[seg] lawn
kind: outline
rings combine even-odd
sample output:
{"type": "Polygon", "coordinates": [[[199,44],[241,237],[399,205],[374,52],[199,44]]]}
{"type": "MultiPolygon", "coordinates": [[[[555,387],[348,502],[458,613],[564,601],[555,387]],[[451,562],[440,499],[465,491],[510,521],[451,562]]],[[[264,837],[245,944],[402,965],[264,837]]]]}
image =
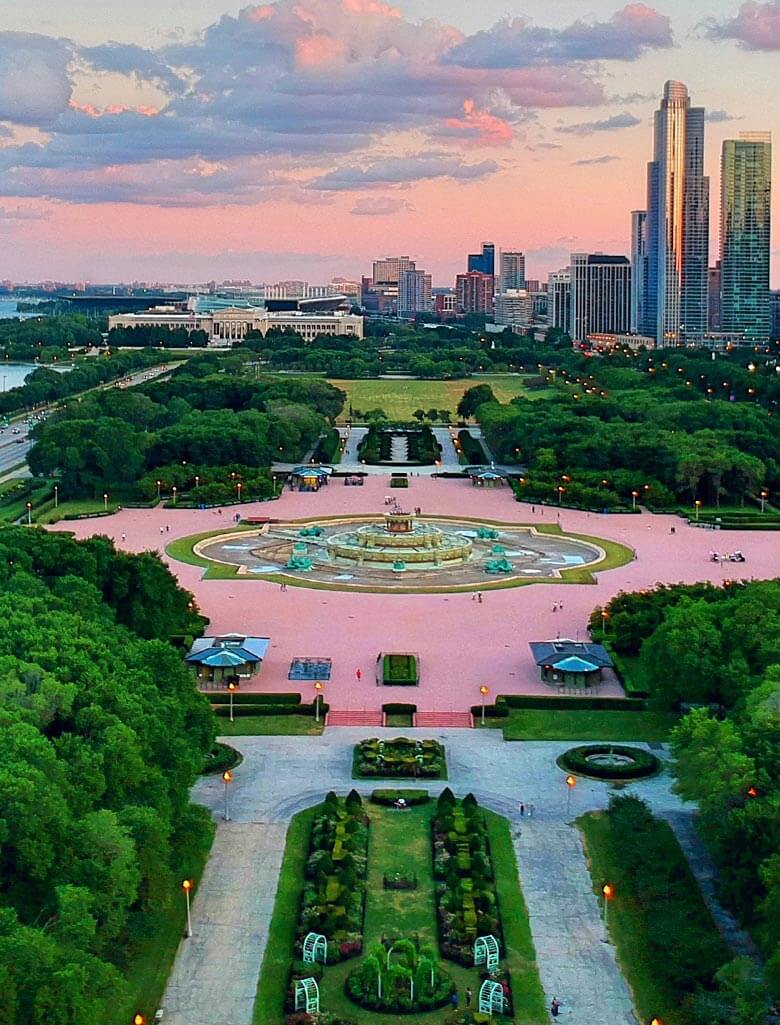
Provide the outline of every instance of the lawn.
{"type": "MultiPolygon", "coordinates": [[[[57,507],[52,505],[39,515],[33,514],[34,521],[41,524],[51,524],[69,517],[103,513],[106,511],[106,505],[102,499],[90,500],[60,501],[57,507]]],[[[109,513],[115,513],[120,507],[119,503],[108,500],[107,509],[109,513]]]]}
{"type": "Polygon", "coordinates": [[[118,1022],[131,1022],[134,1014],[141,1013],[151,1022],[157,1009],[161,1006],[164,992],[186,924],[186,911],[180,881],[185,878],[193,879],[195,893],[210,852],[214,831],[209,818],[209,829],[198,845],[190,844],[181,854],[173,880],[167,904],[161,905],[155,916],[145,915],[143,921],[143,933],[138,939],[132,938],[120,947],[124,963],[120,965],[128,984],[128,999],[117,1007],[112,1008],[109,1019],[103,1025],[114,1025],[118,1022]]]}
{"type": "Polygon", "coordinates": [[[391,420],[411,420],[415,410],[435,408],[450,411],[454,418],[459,401],[464,392],[470,388],[483,383],[490,385],[499,401],[505,403],[518,396],[534,399],[546,397],[553,393],[553,389],[525,390],[523,377],[518,375],[502,374],[452,380],[390,380],[378,379],[356,380],[329,379],[332,384],[347,392],[348,398],[340,419],[347,421],[350,406],[361,411],[382,408],[391,420]]]}
{"type": "Polygon", "coordinates": [[[245,716],[236,717],[232,724],[228,718],[218,718],[217,730],[220,736],[253,736],[260,735],[271,736],[294,735],[317,736],[323,732],[323,722],[316,723],[311,715],[291,715],[245,716]]]}
{"type": "MultiPolygon", "coordinates": [[[[382,934],[408,936],[418,933],[422,942],[438,950],[431,848],[430,823],[435,806],[433,802],[401,812],[371,804],[366,805],[371,820],[364,937],[364,948],[379,940],[382,934]],[[418,888],[415,892],[383,890],[383,874],[400,870],[417,873],[418,888]]],[[[518,1025],[547,1025],[547,1018],[526,911],[520,888],[508,822],[499,816],[486,812],[498,894],[508,951],[506,962],[510,971],[518,1025]]],[[[281,1007],[295,933],[295,914],[302,890],[302,872],[306,858],[308,833],[315,810],[309,809],[292,819],[255,1005],[253,1025],[279,1025],[282,1019],[281,1007]]],[[[355,958],[327,968],[320,986],[322,1009],[363,1025],[397,1025],[398,1015],[364,1010],[351,1002],[344,993],[344,979],[360,960],[355,958]]],[[[476,994],[479,986],[479,972],[443,960],[442,967],[454,978],[464,1007],[466,986],[476,994]]],[[[442,1025],[452,1013],[448,1006],[440,1010],[402,1016],[411,1025],[442,1025]]]]}
{"type": "MultiPolygon", "coordinates": [[[[510,709],[508,718],[487,719],[485,728],[503,729],[504,739],[508,741],[519,740],[542,741],[555,740],[665,742],[670,729],[677,723],[677,717],[671,714],[648,711],[572,710],[544,710],[510,709]]],[[[479,717],[475,717],[475,723],[479,728],[479,717]]]]}

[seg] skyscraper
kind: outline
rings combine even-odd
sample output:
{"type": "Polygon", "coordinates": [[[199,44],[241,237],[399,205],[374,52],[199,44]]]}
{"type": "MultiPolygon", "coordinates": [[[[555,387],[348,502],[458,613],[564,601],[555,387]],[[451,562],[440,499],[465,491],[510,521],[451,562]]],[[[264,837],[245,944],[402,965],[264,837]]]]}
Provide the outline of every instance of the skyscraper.
{"type": "Polygon", "coordinates": [[[499,291],[525,289],[525,257],[523,253],[518,251],[502,251],[500,255],[499,272],[499,291]]]}
{"type": "Polygon", "coordinates": [[[467,271],[476,271],[487,275],[494,276],[495,268],[495,245],[491,242],[483,242],[481,254],[468,254],[467,271]]]}
{"type": "Polygon", "coordinates": [[[459,310],[464,313],[483,313],[490,316],[493,312],[494,286],[494,276],[477,271],[470,271],[465,274],[457,274],[456,279],[456,288],[459,310]]]}
{"type": "Polygon", "coordinates": [[[624,256],[597,254],[573,253],[571,257],[571,334],[574,341],[585,342],[590,334],[622,334],[628,331],[630,320],[631,298],[631,268],[629,260],[624,256]]]}
{"type": "Polygon", "coordinates": [[[631,212],[631,300],[630,329],[632,333],[638,333],[644,322],[644,305],[647,271],[647,212],[643,210],[636,210],[631,212]]]}
{"type": "Polygon", "coordinates": [[[407,256],[386,257],[373,262],[373,282],[374,286],[387,285],[398,285],[402,271],[415,270],[415,262],[407,256]]]}
{"type": "Polygon", "coordinates": [[[548,322],[549,326],[571,334],[571,268],[565,268],[556,272],[549,273],[548,282],[548,322]]]}
{"type": "Polygon", "coordinates": [[[432,311],[432,276],[419,269],[402,271],[399,283],[398,312],[399,317],[413,318],[417,313],[432,311]]]}
{"type": "Polygon", "coordinates": [[[704,109],[691,106],[687,87],[679,82],[669,81],[665,85],[660,107],[655,114],[653,161],[648,166],[647,193],[647,271],[641,332],[655,337],[659,346],[672,346],[702,337],[707,330],[707,301],[709,180],[703,173],[704,127],[704,109]]]}
{"type": "Polygon", "coordinates": [[[722,331],[742,333],[749,342],[766,343],[770,335],[770,210],[771,188],[771,134],[758,132],[742,132],[737,140],[724,140],[722,150],[721,173],[721,285],[720,326],[722,331]]]}

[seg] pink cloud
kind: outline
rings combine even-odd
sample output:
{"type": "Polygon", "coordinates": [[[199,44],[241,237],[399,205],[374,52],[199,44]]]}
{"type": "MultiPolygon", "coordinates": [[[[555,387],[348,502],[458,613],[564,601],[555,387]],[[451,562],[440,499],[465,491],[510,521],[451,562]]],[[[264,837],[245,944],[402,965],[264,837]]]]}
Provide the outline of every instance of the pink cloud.
{"type": "Polygon", "coordinates": [[[469,98],[463,102],[463,116],[459,118],[446,118],[441,129],[435,130],[432,134],[444,141],[449,139],[460,144],[476,146],[497,146],[511,143],[514,133],[510,124],[486,110],[477,108],[473,99],[469,98]]]}
{"type": "Polygon", "coordinates": [[[713,38],[734,39],[745,49],[754,50],[773,51],[780,50],[780,0],[767,0],[767,2],[744,2],[735,17],[721,22],[711,18],[705,23],[708,34],[713,38]]]}

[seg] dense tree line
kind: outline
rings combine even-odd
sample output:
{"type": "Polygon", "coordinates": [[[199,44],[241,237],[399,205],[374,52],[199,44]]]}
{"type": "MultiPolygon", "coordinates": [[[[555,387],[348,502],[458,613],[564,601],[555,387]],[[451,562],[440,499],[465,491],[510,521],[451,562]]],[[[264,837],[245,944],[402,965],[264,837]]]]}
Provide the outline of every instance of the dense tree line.
{"type": "Polygon", "coordinates": [[[184,328],[168,328],[162,329],[152,326],[142,325],[134,327],[122,327],[112,328],[108,334],[108,342],[111,347],[141,347],[152,346],[162,348],[171,348],[184,349],[193,347],[200,348],[206,348],[210,339],[204,330],[189,331],[184,328]]]}
{"type": "Polygon", "coordinates": [[[133,353],[120,353],[81,360],[70,370],[63,373],[44,367],[34,370],[27,378],[24,384],[0,393],[0,414],[11,414],[58,401],[96,387],[101,384],[121,379],[140,370],[160,363],[159,354],[146,350],[133,353]]]}
{"type": "Polygon", "coordinates": [[[11,318],[0,321],[0,357],[10,361],[32,362],[38,359],[42,364],[67,359],[69,349],[90,347],[102,344],[101,332],[102,322],[79,315],[64,315],[53,317],[37,317],[26,319],[11,318]]]}
{"type": "MultiPolygon", "coordinates": [[[[776,1000],[780,998],[780,581],[729,584],[719,589],[707,584],[660,587],[644,593],[618,595],[608,606],[608,635],[617,652],[638,657],[651,690],[651,700],[668,706],[695,705],[671,733],[676,788],[684,798],[699,803],[698,827],[720,870],[720,898],[733,910],[754,936],[766,959],[766,980],[776,1000]]],[[[742,1017],[702,1017],[701,1022],[742,1021],[742,1017]]],[[[602,619],[598,609],[591,624],[595,630],[602,619]]],[[[749,974],[742,982],[752,987],[749,974]]]]}
{"type": "Polygon", "coordinates": [[[127,1002],[124,974],[139,939],[154,929],[160,907],[178,895],[176,883],[192,847],[206,843],[211,826],[206,813],[190,804],[188,793],[214,737],[212,714],[168,638],[171,632],[184,634],[201,626],[186,595],[156,557],[121,555],[104,539],[81,542],[41,532],[9,527],[0,532],[0,957],[0,1020],[9,1025],[107,1025],[127,1002]]]}
{"type": "Polygon", "coordinates": [[[244,483],[243,497],[265,497],[272,487],[266,470],[275,459],[296,460],[315,445],[327,419],[335,416],[343,406],[344,393],[324,381],[281,380],[241,376],[241,359],[221,361],[214,355],[194,358],[174,372],[169,380],[149,383],[137,389],[97,391],[59,412],[35,429],[35,441],[28,463],[35,474],[60,476],[63,496],[98,496],[105,491],[148,498],[158,479],[169,489],[192,489],[196,501],[226,501],[233,497],[230,488],[237,479],[244,483]],[[213,485],[221,487],[217,498],[213,485]]]}

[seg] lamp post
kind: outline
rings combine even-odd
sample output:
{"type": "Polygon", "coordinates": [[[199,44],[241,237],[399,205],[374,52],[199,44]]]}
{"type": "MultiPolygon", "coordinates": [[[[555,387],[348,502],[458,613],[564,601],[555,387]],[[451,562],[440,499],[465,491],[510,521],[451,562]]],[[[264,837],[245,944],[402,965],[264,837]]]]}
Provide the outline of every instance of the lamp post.
{"type": "Polygon", "coordinates": [[[314,682],[315,696],[315,722],[319,724],[320,718],[319,713],[320,707],[320,703],[322,696],[323,684],[319,681],[314,682]]]}
{"type": "Polygon", "coordinates": [[[229,698],[229,720],[232,724],[234,721],[234,716],[233,697],[234,693],[237,689],[237,684],[233,681],[228,682],[229,698]]]}
{"type": "Polygon", "coordinates": [[[187,925],[186,934],[188,938],[192,937],[191,909],[190,908],[190,893],[192,886],[192,881],[189,879],[184,879],[182,883],[182,888],[185,894],[186,904],[187,925]]]}
{"type": "Polygon", "coordinates": [[[608,625],[609,613],[606,609],[601,611],[602,625],[602,630],[603,634],[606,634],[608,625]]]}
{"type": "Polygon", "coordinates": [[[605,929],[608,925],[608,907],[609,901],[614,897],[614,889],[610,883],[606,883],[602,886],[603,904],[605,929]]]}
{"type": "Polygon", "coordinates": [[[276,496],[276,476],[274,473],[272,476],[272,484],[273,492],[272,492],[274,499],[276,496]]]}
{"type": "Polygon", "coordinates": [[[236,486],[238,503],[240,504],[242,500],[242,482],[237,482],[236,486]]]}
{"type": "Polygon", "coordinates": [[[765,504],[768,497],[768,492],[765,488],[760,492],[761,512],[764,513],[765,509],[765,504]]]}
{"type": "Polygon", "coordinates": [[[58,506],[58,499],[59,487],[55,483],[54,488],[54,494],[55,508],[59,507],[58,506]]]}
{"type": "Polygon", "coordinates": [[[485,699],[489,692],[487,685],[483,685],[479,687],[481,698],[481,724],[484,728],[485,724],[485,699]]]}
{"type": "Polygon", "coordinates": [[[195,482],[196,490],[199,486],[200,482],[200,477],[199,475],[195,475],[195,482]]]}
{"type": "Polygon", "coordinates": [[[562,495],[565,491],[566,489],[562,486],[558,486],[557,490],[558,494],[558,503],[560,507],[562,500],[562,495]]]}
{"type": "Polygon", "coordinates": [[[229,792],[229,787],[233,780],[233,773],[229,770],[225,770],[222,774],[222,779],[224,786],[224,821],[229,823],[230,819],[229,792]]]}
{"type": "Polygon", "coordinates": [[[694,504],[695,506],[695,518],[698,523],[699,520],[699,514],[702,503],[701,500],[696,499],[694,504]]]}
{"type": "Polygon", "coordinates": [[[32,503],[28,501],[26,504],[27,514],[27,521],[28,525],[31,525],[31,515],[32,503]]]}
{"type": "Polygon", "coordinates": [[[571,794],[577,783],[577,781],[575,777],[571,775],[567,775],[565,781],[567,789],[567,797],[566,814],[569,815],[571,802],[571,794]]]}
{"type": "Polygon", "coordinates": [[[104,492],[103,496],[104,506],[104,511],[108,512],[108,493],[104,492]]]}
{"type": "Polygon", "coordinates": [[[144,1015],[138,1013],[133,1016],[133,1025],[146,1025],[146,1019],[144,1015]]]}
{"type": "Polygon", "coordinates": [[[157,497],[157,501],[159,502],[161,498],[161,487],[162,483],[159,479],[156,481],[157,497]]]}
{"type": "Polygon", "coordinates": [[[631,491],[632,499],[632,511],[636,511],[636,500],[639,494],[639,492],[635,490],[631,491]]]}
{"type": "Polygon", "coordinates": [[[172,502],[174,506],[176,505],[177,497],[177,492],[178,490],[175,484],[172,488],[172,502]]]}

